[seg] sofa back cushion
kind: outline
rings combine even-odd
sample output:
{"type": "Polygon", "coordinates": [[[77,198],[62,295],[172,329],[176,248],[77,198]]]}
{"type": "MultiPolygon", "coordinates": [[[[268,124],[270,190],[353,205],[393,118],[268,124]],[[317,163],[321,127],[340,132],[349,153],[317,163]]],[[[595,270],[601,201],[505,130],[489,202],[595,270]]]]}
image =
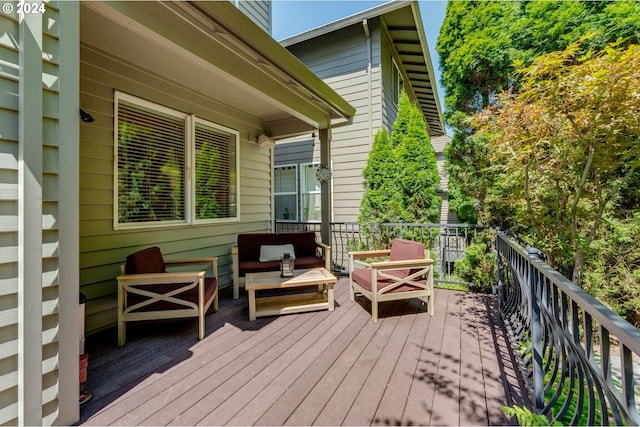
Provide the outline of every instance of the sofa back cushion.
{"type": "Polygon", "coordinates": [[[313,231],[305,231],[301,232],[280,233],[277,235],[279,244],[285,244],[289,243],[294,245],[296,257],[297,258],[312,256],[316,255],[316,233],[313,231]]]}
{"type": "Polygon", "coordinates": [[[301,232],[273,233],[254,233],[238,234],[237,240],[238,248],[238,258],[239,262],[248,261],[259,261],[261,245],[277,245],[292,244],[294,248],[296,258],[316,255],[316,234],[312,231],[305,231],[301,232]]]}
{"type": "Polygon", "coordinates": [[[152,247],[142,250],[130,255],[126,257],[125,274],[165,273],[165,266],[161,252],[159,247],[152,247]]]}
{"type": "Polygon", "coordinates": [[[240,262],[247,261],[257,261],[260,256],[260,250],[261,246],[279,244],[274,233],[248,233],[246,234],[239,234],[237,238],[238,252],[238,258],[240,262]]]}

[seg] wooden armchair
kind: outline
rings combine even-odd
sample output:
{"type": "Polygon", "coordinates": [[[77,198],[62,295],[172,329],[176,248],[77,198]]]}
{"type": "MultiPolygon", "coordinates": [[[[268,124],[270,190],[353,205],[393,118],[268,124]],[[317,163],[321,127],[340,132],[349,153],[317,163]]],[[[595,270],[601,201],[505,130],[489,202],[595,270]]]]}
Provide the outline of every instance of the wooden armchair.
{"type": "Polygon", "coordinates": [[[117,277],[118,285],[118,346],[124,346],[126,339],[126,322],[135,321],[193,317],[199,317],[199,339],[203,339],[205,334],[205,315],[212,303],[216,312],[218,308],[218,276],[217,257],[184,259],[164,260],[159,247],[150,247],[128,256],[122,268],[124,274],[117,277]],[[200,265],[201,271],[186,271],[166,272],[167,267],[176,266],[200,265]],[[214,277],[205,277],[206,270],[210,267],[214,277]]]}
{"type": "Polygon", "coordinates": [[[371,301],[373,322],[377,324],[378,316],[378,302],[394,300],[428,297],[427,310],[430,315],[434,314],[433,260],[428,258],[423,243],[400,239],[394,239],[391,249],[383,250],[349,252],[350,297],[353,302],[356,293],[361,294],[371,301]],[[379,261],[365,262],[364,259],[381,259],[385,260],[379,261]]]}

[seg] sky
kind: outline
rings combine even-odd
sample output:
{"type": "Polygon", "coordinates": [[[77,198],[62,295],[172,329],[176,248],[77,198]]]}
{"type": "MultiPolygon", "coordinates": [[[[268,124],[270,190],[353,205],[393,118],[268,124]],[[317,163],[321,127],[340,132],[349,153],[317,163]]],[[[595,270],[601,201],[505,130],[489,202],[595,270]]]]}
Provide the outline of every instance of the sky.
{"type": "MultiPolygon", "coordinates": [[[[272,0],[272,37],[276,40],[281,40],[317,27],[357,13],[386,2],[387,1],[343,0],[272,0]]],[[[435,47],[440,28],[445,16],[447,0],[419,0],[419,7],[432,62],[436,76],[440,101],[441,111],[444,111],[444,91],[440,84],[440,75],[439,62],[435,47]]]]}

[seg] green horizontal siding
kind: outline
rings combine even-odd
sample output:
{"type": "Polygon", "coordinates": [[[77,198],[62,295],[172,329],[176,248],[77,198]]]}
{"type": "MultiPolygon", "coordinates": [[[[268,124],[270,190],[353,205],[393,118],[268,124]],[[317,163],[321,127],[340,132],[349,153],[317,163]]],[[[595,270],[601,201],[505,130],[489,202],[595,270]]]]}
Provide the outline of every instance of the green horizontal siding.
{"type": "Polygon", "coordinates": [[[81,106],[95,118],[94,123],[80,123],[80,282],[82,292],[87,295],[86,316],[87,334],[116,324],[116,277],[126,256],[142,248],[158,245],[167,258],[209,256],[219,256],[220,286],[230,286],[232,282],[231,247],[235,242],[238,233],[269,230],[271,222],[271,159],[268,151],[247,140],[248,135],[257,133],[255,118],[230,113],[228,108],[219,107],[214,94],[199,93],[195,98],[193,90],[171,82],[158,75],[158,70],[144,70],[139,67],[114,58],[87,45],[81,46],[80,90],[81,106]],[[167,228],[155,228],[128,230],[113,230],[113,96],[114,90],[120,90],[174,109],[195,114],[199,117],[239,131],[241,136],[240,153],[240,221],[208,225],[180,225],[167,228]]]}

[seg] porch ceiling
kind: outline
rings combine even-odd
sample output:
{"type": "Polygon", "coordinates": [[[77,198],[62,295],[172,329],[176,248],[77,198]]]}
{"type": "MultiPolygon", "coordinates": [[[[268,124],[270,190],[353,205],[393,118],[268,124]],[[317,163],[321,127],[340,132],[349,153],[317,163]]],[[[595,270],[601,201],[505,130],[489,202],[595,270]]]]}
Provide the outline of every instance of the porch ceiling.
{"type": "Polygon", "coordinates": [[[210,97],[234,110],[253,116],[265,125],[267,132],[274,137],[286,136],[316,128],[325,128],[336,122],[348,120],[356,110],[229,2],[83,2],[81,8],[81,41],[124,60],[154,72],[158,75],[210,97]]]}

